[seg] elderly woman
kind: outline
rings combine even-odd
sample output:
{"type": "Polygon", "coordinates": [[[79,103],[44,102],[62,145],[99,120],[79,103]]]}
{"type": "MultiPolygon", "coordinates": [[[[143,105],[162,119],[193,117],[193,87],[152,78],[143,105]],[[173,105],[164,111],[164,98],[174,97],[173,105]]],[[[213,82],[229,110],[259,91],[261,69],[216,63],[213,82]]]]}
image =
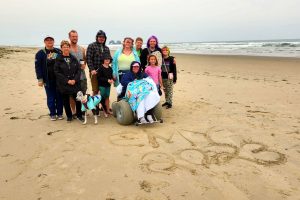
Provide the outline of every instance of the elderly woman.
{"type": "Polygon", "coordinates": [[[123,76],[121,80],[121,83],[123,87],[121,95],[127,99],[132,111],[136,112],[139,123],[145,123],[149,122],[151,123],[155,120],[152,118],[153,114],[152,109],[158,104],[160,100],[160,96],[158,95],[156,86],[152,79],[148,77],[145,73],[141,71],[141,67],[139,62],[133,61],[130,66],[130,71],[123,76]]]}
{"type": "MultiPolygon", "coordinates": [[[[58,56],[55,62],[54,69],[56,77],[57,85],[58,90],[59,90],[62,95],[63,100],[63,104],[67,118],[67,122],[71,122],[72,120],[72,112],[70,106],[70,100],[69,102],[70,97],[76,99],[77,92],[80,91],[80,65],[78,61],[74,56],[70,54],[70,44],[67,40],[63,40],[60,46],[63,54],[58,56]]],[[[78,101],[76,101],[76,111],[77,119],[81,121],[84,121],[82,117],[81,107],[81,103],[78,101]]]]}
{"type": "Polygon", "coordinates": [[[113,59],[112,65],[113,73],[113,77],[115,81],[114,84],[114,86],[118,86],[120,81],[121,80],[123,75],[130,70],[130,63],[131,65],[132,61],[136,61],[140,62],[139,56],[138,55],[136,51],[133,47],[133,42],[135,41],[131,38],[129,37],[125,37],[123,42],[123,46],[115,52],[113,59]]]}

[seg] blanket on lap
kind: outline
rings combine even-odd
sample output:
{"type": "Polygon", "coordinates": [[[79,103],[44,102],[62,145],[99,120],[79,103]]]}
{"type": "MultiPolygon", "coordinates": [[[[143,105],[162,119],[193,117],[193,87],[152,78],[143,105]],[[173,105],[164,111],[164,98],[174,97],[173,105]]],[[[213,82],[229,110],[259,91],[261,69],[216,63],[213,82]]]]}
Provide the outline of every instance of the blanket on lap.
{"type": "Polygon", "coordinates": [[[136,111],[142,101],[145,101],[145,109],[148,110],[152,109],[160,100],[160,96],[158,95],[157,88],[154,82],[150,77],[139,80],[136,80],[128,84],[125,96],[132,110],[132,111],[136,111]]]}

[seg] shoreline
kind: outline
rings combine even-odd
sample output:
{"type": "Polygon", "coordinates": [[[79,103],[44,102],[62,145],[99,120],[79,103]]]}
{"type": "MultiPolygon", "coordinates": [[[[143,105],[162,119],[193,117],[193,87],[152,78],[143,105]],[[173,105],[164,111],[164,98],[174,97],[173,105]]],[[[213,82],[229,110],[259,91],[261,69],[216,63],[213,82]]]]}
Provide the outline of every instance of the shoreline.
{"type": "MultiPolygon", "coordinates": [[[[188,53],[172,53],[172,51],[171,50],[171,55],[175,56],[173,57],[180,56],[186,56],[209,57],[213,57],[226,58],[230,57],[235,58],[247,58],[265,60],[300,60],[300,57],[296,57],[278,56],[269,56],[261,55],[263,56],[257,55],[248,55],[230,54],[206,54],[188,53]]],[[[0,45],[0,50],[1,48],[6,49],[18,49],[37,50],[44,47],[36,47],[30,46],[26,47],[22,46],[8,46],[0,45]]],[[[116,50],[111,50],[112,55],[116,50]]]]}

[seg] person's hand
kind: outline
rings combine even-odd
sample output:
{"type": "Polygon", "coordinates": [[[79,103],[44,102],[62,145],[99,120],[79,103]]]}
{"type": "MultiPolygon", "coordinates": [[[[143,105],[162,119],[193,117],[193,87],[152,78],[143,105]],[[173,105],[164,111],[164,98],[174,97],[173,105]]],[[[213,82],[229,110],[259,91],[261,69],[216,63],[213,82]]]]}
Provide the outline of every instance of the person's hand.
{"type": "Polygon", "coordinates": [[[96,70],[92,70],[91,73],[92,75],[96,75],[97,73],[97,71],[96,70]]]}
{"type": "Polygon", "coordinates": [[[81,69],[84,70],[86,66],[87,65],[81,64],[81,69]]]}
{"type": "Polygon", "coordinates": [[[38,86],[42,87],[43,85],[44,87],[44,82],[42,81],[38,81],[38,86]]]}
{"type": "Polygon", "coordinates": [[[73,85],[73,80],[68,80],[68,84],[71,85],[73,85]]]}
{"type": "Polygon", "coordinates": [[[75,85],[76,81],[74,80],[70,80],[72,81],[72,85],[75,85]]]}
{"type": "Polygon", "coordinates": [[[108,83],[113,84],[114,83],[113,79],[108,79],[108,83]]]}

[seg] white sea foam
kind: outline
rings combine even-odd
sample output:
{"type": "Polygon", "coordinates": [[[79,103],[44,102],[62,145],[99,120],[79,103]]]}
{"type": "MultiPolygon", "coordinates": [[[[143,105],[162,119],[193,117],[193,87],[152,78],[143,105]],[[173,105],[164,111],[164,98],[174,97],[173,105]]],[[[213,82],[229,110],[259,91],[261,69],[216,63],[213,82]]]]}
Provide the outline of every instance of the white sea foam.
{"type": "Polygon", "coordinates": [[[253,41],[231,42],[207,42],[185,43],[169,43],[164,45],[168,45],[173,53],[201,54],[216,55],[240,55],[259,56],[263,56],[286,57],[300,57],[300,40],[278,40],[276,41],[253,41]]]}
{"type": "MultiPolygon", "coordinates": [[[[171,49],[172,53],[200,54],[211,55],[238,55],[261,56],[288,57],[300,57],[300,40],[272,40],[270,41],[248,41],[226,42],[194,42],[172,43],[161,43],[160,46],[167,45],[171,49]]],[[[114,50],[118,49],[121,45],[109,45],[110,49],[114,50]]]]}

